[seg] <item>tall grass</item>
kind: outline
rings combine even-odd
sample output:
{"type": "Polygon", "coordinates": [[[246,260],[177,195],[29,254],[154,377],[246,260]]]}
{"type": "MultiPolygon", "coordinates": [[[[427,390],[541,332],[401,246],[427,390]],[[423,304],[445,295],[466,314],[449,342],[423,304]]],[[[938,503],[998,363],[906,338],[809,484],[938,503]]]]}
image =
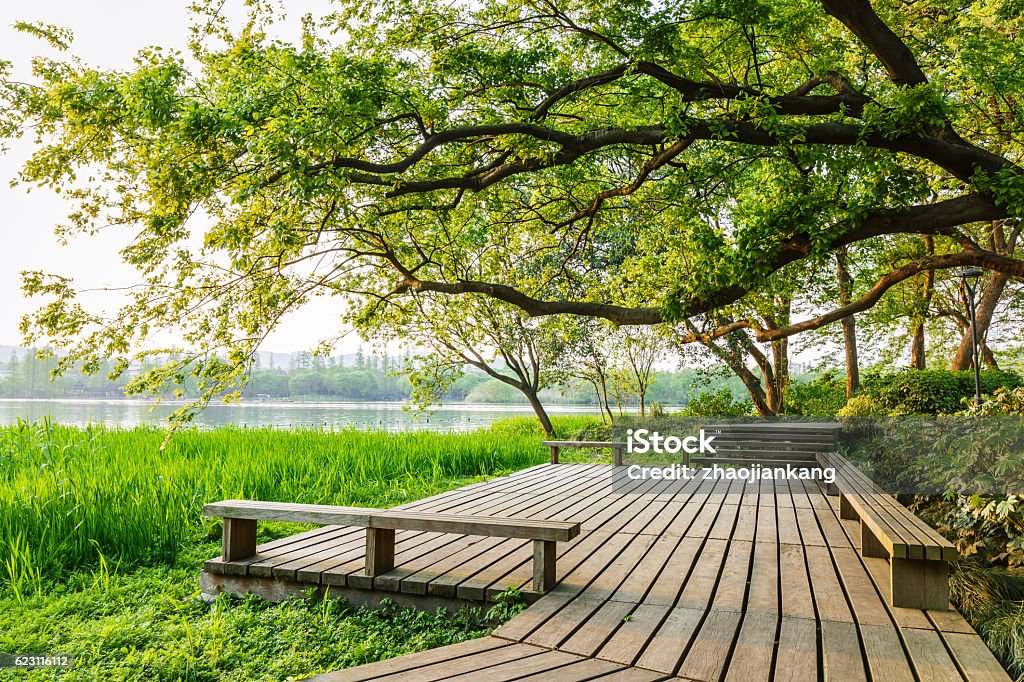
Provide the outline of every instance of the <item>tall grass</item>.
{"type": "Polygon", "coordinates": [[[413,432],[393,434],[377,432],[221,428],[213,431],[180,431],[162,451],[163,431],[155,428],[116,429],[63,427],[46,422],[0,428],[0,580],[17,590],[32,590],[42,578],[54,578],[71,568],[105,562],[136,565],[171,562],[184,544],[206,538],[216,526],[202,517],[202,504],[227,497],[332,504],[389,506],[451,488],[457,479],[498,474],[543,462],[548,455],[535,435],[480,432],[457,434],[413,432]]]}

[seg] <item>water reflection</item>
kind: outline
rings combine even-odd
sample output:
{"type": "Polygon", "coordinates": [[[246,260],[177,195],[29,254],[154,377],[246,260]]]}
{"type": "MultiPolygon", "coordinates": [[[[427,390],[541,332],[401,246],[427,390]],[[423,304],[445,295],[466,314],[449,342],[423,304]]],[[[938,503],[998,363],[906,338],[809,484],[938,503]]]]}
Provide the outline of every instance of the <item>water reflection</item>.
{"type": "MultiPolygon", "coordinates": [[[[484,427],[498,420],[515,416],[533,416],[528,405],[447,404],[429,414],[403,409],[405,403],[334,403],[248,402],[235,405],[212,405],[196,416],[194,423],[202,429],[225,425],[252,426],[350,428],[395,431],[415,430],[462,431],[484,427]]],[[[130,427],[142,424],[161,424],[179,404],[129,400],[16,400],[0,399],[0,425],[15,423],[18,419],[36,421],[48,416],[58,423],[81,426],[91,423],[120,427],[130,427]]],[[[596,407],[552,406],[547,409],[552,414],[598,414],[596,407]]]]}

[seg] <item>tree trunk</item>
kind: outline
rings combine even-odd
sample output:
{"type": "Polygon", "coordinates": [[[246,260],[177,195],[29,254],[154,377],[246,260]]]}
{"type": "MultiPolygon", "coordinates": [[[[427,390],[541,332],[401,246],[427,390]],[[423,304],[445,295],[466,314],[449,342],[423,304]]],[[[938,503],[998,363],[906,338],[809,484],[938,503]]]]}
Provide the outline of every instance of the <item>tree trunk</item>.
{"type": "Polygon", "coordinates": [[[771,343],[774,371],[771,380],[771,388],[768,392],[769,406],[775,414],[781,414],[784,408],[785,391],[788,385],[789,378],[788,357],[788,337],[771,343]]]}
{"type": "MultiPolygon", "coordinates": [[[[841,319],[843,333],[846,369],[846,397],[851,398],[859,387],[859,364],[856,333],[856,322],[854,314],[841,319]]],[[[836,255],[839,292],[839,306],[848,305],[852,299],[852,280],[846,266],[846,250],[844,246],[836,255]]]]}
{"type": "Polygon", "coordinates": [[[608,414],[609,423],[614,423],[614,415],[610,408],[607,384],[607,379],[602,371],[599,375],[599,379],[601,395],[599,396],[604,410],[608,414]]]}
{"type": "MultiPolygon", "coordinates": [[[[913,317],[911,329],[911,357],[910,366],[915,369],[926,370],[925,339],[925,323],[934,289],[934,270],[927,270],[924,274],[924,280],[922,286],[921,297],[918,302],[913,317]]],[[[934,255],[934,239],[929,235],[925,235],[924,239],[926,247],[926,252],[929,256],[934,255]]]]}
{"type": "Polygon", "coordinates": [[[551,421],[542,404],[536,391],[528,389],[521,389],[526,396],[534,412],[541,424],[546,436],[551,437],[555,436],[555,432],[551,421]]]}
{"type": "MultiPolygon", "coordinates": [[[[988,281],[977,305],[977,317],[976,321],[979,344],[983,346],[992,321],[993,315],[1009,279],[1008,275],[990,271],[988,281]]],[[[961,371],[971,368],[971,353],[972,337],[970,328],[968,325],[962,336],[955,356],[950,367],[955,371],[961,371]]]]}
{"type": "Polygon", "coordinates": [[[602,420],[602,424],[607,423],[604,411],[601,406],[602,406],[601,393],[599,385],[597,380],[593,378],[588,378],[587,380],[592,386],[594,390],[602,420]]]}
{"type": "Polygon", "coordinates": [[[741,364],[736,366],[731,363],[727,363],[736,375],[740,378],[748,392],[755,408],[762,417],[769,417],[776,416],[777,413],[771,408],[765,390],[757,376],[746,367],[741,364]]]}
{"type": "Polygon", "coordinates": [[[764,387],[755,374],[744,364],[742,353],[738,351],[734,353],[720,346],[713,341],[703,343],[710,351],[727,365],[734,374],[739,377],[746,389],[756,410],[761,416],[768,417],[775,416],[768,403],[764,387]]]}
{"type": "Polygon", "coordinates": [[[999,369],[998,364],[991,349],[983,339],[979,344],[981,347],[981,356],[983,364],[990,369],[995,370],[999,369]]]}

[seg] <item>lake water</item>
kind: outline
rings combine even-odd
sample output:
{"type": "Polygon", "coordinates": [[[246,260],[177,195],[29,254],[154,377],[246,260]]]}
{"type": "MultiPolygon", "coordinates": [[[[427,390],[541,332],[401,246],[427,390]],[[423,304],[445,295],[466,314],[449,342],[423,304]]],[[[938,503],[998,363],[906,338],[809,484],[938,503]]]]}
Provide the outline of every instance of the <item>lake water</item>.
{"type": "MultiPolygon", "coordinates": [[[[414,410],[405,410],[406,403],[245,402],[237,405],[211,405],[196,416],[194,423],[202,428],[230,425],[247,426],[271,426],[283,428],[305,427],[375,429],[391,431],[418,430],[449,431],[464,431],[485,427],[498,420],[516,416],[532,417],[533,413],[528,405],[500,405],[455,403],[443,406],[430,413],[418,413],[414,410]]],[[[0,399],[0,425],[15,423],[18,419],[34,421],[49,417],[58,423],[81,426],[92,423],[120,427],[129,427],[141,424],[161,424],[179,404],[165,402],[159,405],[147,401],[129,400],[39,400],[0,399]]],[[[548,406],[549,414],[599,414],[597,407],[548,406]]]]}

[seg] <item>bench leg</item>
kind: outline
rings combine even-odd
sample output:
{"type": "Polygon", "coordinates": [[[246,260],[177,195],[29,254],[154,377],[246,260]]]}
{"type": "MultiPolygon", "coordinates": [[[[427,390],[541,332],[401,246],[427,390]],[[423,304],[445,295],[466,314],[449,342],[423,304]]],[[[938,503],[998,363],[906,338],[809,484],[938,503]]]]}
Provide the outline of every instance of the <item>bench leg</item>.
{"type": "Polygon", "coordinates": [[[893,558],[891,562],[891,584],[892,606],[918,609],[949,610],[948,562],[939,560],[905,559],[893,558]]]}
{"type": "Polygon", "coordinates": [[[228,562],[250,557],[256,554],[257,521],[253,519],[246,519],[224,518],[223,523],[223,561],[228,562]]]}
{"type": "Polygon", "coordinates": [[[613,464],[616,466],[622,466],[623,462],[623,453],[621,448],[615,448],[613,451],[613,464]]]}
{"type": "Polygon", "coordinates": [[[840,519],[853,520],[859,519],[859,516],[847,499],[845,495],[840,495],[840,519]]]}
{"type": "Polygon", "coordinates": [[[871,531],[862,520],[861,525],[861,554],[865,557],[872,557],[889,558],[889,552],[871,531]]]}
{"type": "Polygon", "coordinates": [[[556,581],[556,541],[534,540],[533,587],[534,592],[544,593],[553,587],[556,581]]]}
{"type": "Polygon", "coordinates": [[[376,576],[394,569],[395,553],[395,529],[367,528],[365,559],[365,575],[370,576],[376,576]]]}
{"type": "Polygon", "coordinates": [[[550,446],[550,463],[555,464],[559,463],[559,446],[550,446]]]}

